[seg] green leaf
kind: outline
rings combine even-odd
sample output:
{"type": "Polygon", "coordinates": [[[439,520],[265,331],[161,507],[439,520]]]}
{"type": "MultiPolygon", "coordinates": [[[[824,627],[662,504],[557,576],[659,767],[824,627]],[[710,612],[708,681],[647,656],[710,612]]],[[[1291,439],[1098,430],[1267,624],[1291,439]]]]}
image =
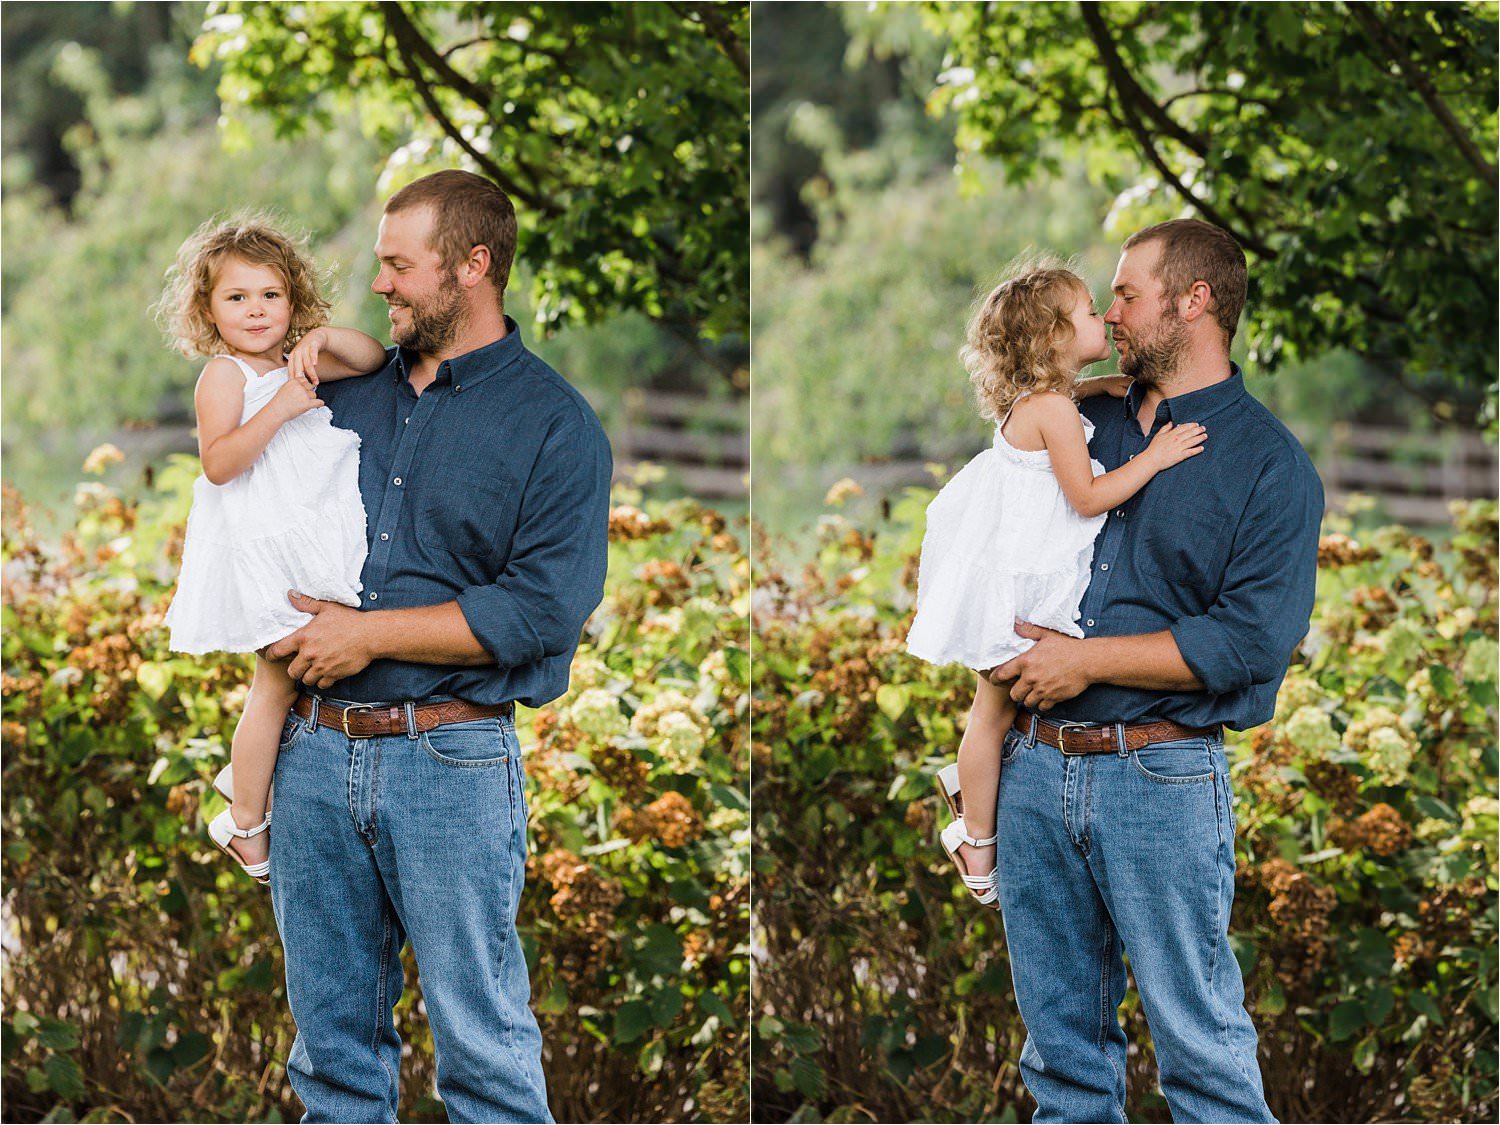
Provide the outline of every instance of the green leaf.
{"type": "Polygon", "coordinates": [[[681,973],[683,962],[681,938],[672,927],[656,923],[647,927],[644,937],[631,954],[631,961],[635,968],[645,976],[673,976],[681,973]]]}
{"type": "Polygon", "coordinates": [[[1381,1026],[1392,1012],[1395,1002],[1394,994],[1391,989],[1382,985],[1374,988],[1366,998],[1364,1006],[1367,1019],[1371,1025],[1377,1028],[1381,1026]]]}
{"type": "Polygon", "coordinates": [[[1500,1017],[1497,1013],[1497,988],[1493,985],[1477,992],[1474,998],[1477,1005],[1492,1023],[1497,1021],[1500,1017]]]}
{"type": "Polygon", "coordinates": [[[1442,699],[1454,699],[1458,692],[1458,682],[1452,671],[1444,665],[1429,665],[1428,670],[1433,688],[1442,699]]]}
{"type": "Polygon", "coordinates": [[[718,1018],[724,1026],[735,1028],[736,1024],[730,1008],[718,994],[712,991],[705,991],[696,996],[696,1003],[701,1010],[718,1018]]]}
{"type": "Polygon", "coordinates": [[[910,696],[907,688],[900,685],[885,683],[878,687],[876,693],[877,707],[894,723],[908,708],[910,696]]]}
{"type": "Polygon", "coordinates": [[[650,1007],[645,1001],[633,1000],[625,1003],[616,1011],[612,1039],[616,1045],[628,1043],[637,1039],[653,1026],[653,1021],[650,1007]]]}
{"type": "Polygon", "coordinates": [[[815,1053],[822,1049],[822,1038],[817,1029],[808,1025],[795,1024],[787,1026],[781,1040],[790,1051],[805,1055],[815,1053]]]}
{"type": "Polygon", "coordinates": [[[661,1070],[666,1052],[666,1043],[663,1039],[657,1038],[644,1045],[638,1056],[638,1064],[642,1072],[648,1076],[654,1076],[661,1070]]]}
{"type": "Polygon", "coordinates": [[[54,1054],[45,1059],[44,1068],[48,1087],[62,1098],[69,1101],[76,1101],[84,1096],[84,1083],[82,1073],[76,1061],[69,1056],[54,1054]]]}
{"type": "Polygon", "coordinates": [[[933,1034],[919,1039],[913,1049],[914,1060],[918,1068],[929,1066],[946,1056],[949,1050],[949,1044],[946,1036],[933,1034]]]}
{"type": "Polygon", "coordinates": [[[1287,1009],[1287,999],[1283,986],[1279,980],[1274,978],[1256,1003],[1256,1012],[1271,1016],[1279,1015],[1287,1009]]]}
{"type": "Polygon", "coordinates": [[[1365,1012],[1364,1005],[1357,1001],[1343,1001],[1330,1012],[1328,1027],[1330,1040],[1340,1041],[1349,1037],[1365,1023],[1365,1012]]]}
{"type": "Polygon", "coordinates": [[[817,1099],[823,1096],[826,1086],[826,1078],[823,1068],[815,1061],[800,1054],[789,1063],[793,1087],[806,1098],[817,1099]]]}
{"type": "Polygon", "coordinates": [[[149,662],[140,663],[136,671],[136,681],[141,688],[151,699],[159,701],[171,685],[173,677],[170,669],[165,663],[149,662]]]}
{"type": "Polygon", "coordinates": [[[1361,1074],[1369,1074],[1378,1056],[1378,1040],[1373,1034],[1360,1040],[1353,1052],[1352,1060],[1355,1067],[1361,1074]]]}
{"type": "Polygon", "coordinates": [[[16,1013],[13,1019],[12,1024],[17,1034],[23,1036],[30,1036],[40,1025],[40,1021],[29,1011],[21,1010],[16,1013]]]}
{"type": "Polygon", "coordinates": [[[1243,934],[1231,933],[1229,937],[1231,948],[1239,965],[1242,977],[1248,977],[1253,970],[1257,959],[1257,950],[1253,939],[1243,934]]]}
{"type": "Polygon", "coordinates": [[[565,984],[561,981],[555,981],[545,997],[536,1003],[536,1009],[540,1014],[556,1015],[567,1011],[569,1006],[569,993],[565,984]]]}
{"type": "Polygon", "coordinates": [[[77,1028],[65,1021],[45,1017],[40,1022],[36,1037],[39,1043],[52,1050],[67,1051],[76,1048],[79,1043],[79,1034],[77,1028]]]}
{"type": "Polygon", "coordinates": [[[1420,991],[1413,991],[1407,995],[1407,1002],[1409,1007],[1420,1014],[1426,1016],[1428,1020],[1440,1026],[1445,1022],[1435,1001],[1427,993],[1420,991]]]}
{"type": "Polygon", "coordinates": [[[657,1027],[666,1028],[671,1026],[683,1009],[684,999],[680,989],[668,988],[657,993],[650,1001],[652,1020],[657,1027]]]}
{"type": "Polygon", "coordinates": [[[187,1032],[181,1036],[171,1052],[173,1058],[179,1068],[189,1068],[207,1055],[210,1043],[206,1036],[198,1032],[187,1032]]]}

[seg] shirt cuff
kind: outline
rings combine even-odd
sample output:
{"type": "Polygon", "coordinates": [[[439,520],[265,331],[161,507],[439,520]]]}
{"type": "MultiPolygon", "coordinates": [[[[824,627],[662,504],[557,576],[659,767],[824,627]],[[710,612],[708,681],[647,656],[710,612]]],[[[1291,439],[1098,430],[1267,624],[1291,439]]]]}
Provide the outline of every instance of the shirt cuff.
{"type": "Polygon", "coordinates": [[[516,611],[514,600],[496,585],[479,585],[461,591],[456,600],[475,638],[495,659],[498,667],[507,668],[519,666],[539,660],[545,655],[541,641],[523,615],[516,611]]]}
{"type": "Polygon", "coordinates": [[[1234,647],[1227,629],[1211,617],[1199,616],[1179,619],[1172,624],[1170,631],[1185,663],[1203,684],[1208,694],[1223,695],[1249,687],[1252,682],[1251,670],[1234,647]]]}

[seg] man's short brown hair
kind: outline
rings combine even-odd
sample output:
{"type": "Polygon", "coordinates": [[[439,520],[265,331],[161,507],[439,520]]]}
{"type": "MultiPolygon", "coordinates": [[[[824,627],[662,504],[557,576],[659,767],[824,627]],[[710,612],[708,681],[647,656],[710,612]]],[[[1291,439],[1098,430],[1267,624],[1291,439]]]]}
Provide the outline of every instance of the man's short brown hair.
{"type": "Polygon", "coordinates": [[[1227,340],[1232,340],[1247,293],[1247,267],[1244,252],[1234,237],[1219,227],[1197,219],[1176,219],[1148,227],[1132,235],[1123,245],[1124,251],[1148,242],[1161,242],[1161,254],[1153,275],[1162,283],[1164,297],[1173,300],[1187,293],[1195,282],[1203,281],[1210,287],[1213,302],[1212,311],[1227,340]]]}
{"type": "Polygon", "coordinates": [[[490,250],[490,265],[487,275],[492,278],[503,311],[504,295],[515,253],[517,225],[513,204],[507,194],[489,179],[463,170],[445,170],[422,177],[398,191],[387,202],[383,211],[388,214],[429,206],[434,216],[431,248],[438,253],[444,269],[453,270],[466,259],[475,246],[484,245],[490,250]]]}

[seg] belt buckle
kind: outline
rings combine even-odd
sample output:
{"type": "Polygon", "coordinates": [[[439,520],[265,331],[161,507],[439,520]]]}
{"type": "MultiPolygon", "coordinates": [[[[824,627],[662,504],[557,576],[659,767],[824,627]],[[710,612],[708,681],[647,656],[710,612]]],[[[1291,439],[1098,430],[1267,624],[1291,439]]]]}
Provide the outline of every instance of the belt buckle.
{"type": "Polygon", "coordinates": [[[1062,720],[1056,721],[1058,729],[1057,734],[1060,752],[1065,756],[1084,756],[1089,752],[1084,750],[1072,751],[1068,748],[1067,735],[1068,729],[1085,729],[1090,730],[1095,729],[1095,724],[1072,721],[1062,720]]]}
{"type": "Polygon", "coordinates": [[[349,725],[351,712],[371,712],[377,708],[373,705],[351,705],[341,709],[341,720],[343,732],[347,738],[372,738],[374,734],[356,735],[351,731],[349,725]]]}

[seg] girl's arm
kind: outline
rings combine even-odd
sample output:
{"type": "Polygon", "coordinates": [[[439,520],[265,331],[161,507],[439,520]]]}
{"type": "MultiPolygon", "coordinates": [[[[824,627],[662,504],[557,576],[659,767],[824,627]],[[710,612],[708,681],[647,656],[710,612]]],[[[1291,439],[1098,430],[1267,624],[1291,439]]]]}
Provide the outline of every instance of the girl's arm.
{"type": "Polygon", "coordinates": [[[204,474],[212,484],[222,485],[237,477],[254,463],[281,425],[290,419],[324,404],[305,380],[290,377],[266,405],[242,425],[239,420],[243,410],[245,378],[236,364],[226,358],[214,358],[208,363],[201,374],[195,392],[200,458],[204,474]]]}
{"type": "Polygon", "coordinates": [[[1080,413],[1068,396],[1053,392],[1030,395],[1022,405],[1028,421],[1038,428],[1060,486],[1073,508],[1086,517],[1100,515],[1134,495],[1160,471],[1201,452],[1207,433],[1198,423],[1166,424],[1143,452],[1118,469],[1093,477],[1080,413]]]}
{"type": "Polygon", "coordinates": [[[331,381],[369,373],[382,367],[386,360],[385,348],[373,338],[357,330],[325,326],[312,330],[303,337],[288,355],[289,377],[294,380],[300,376],[305,377],[315,386],[321,381],[331,381]]]}
{"type": "Polygon", "coordinates": [[[1108,394],[1118,398],[1125,396],[1133,380],[1130,376],[1116,374],[1079,380],[1074,384],[1073,391],[1075,398],[1085,398],[1104,394],[1108,394]]]}

